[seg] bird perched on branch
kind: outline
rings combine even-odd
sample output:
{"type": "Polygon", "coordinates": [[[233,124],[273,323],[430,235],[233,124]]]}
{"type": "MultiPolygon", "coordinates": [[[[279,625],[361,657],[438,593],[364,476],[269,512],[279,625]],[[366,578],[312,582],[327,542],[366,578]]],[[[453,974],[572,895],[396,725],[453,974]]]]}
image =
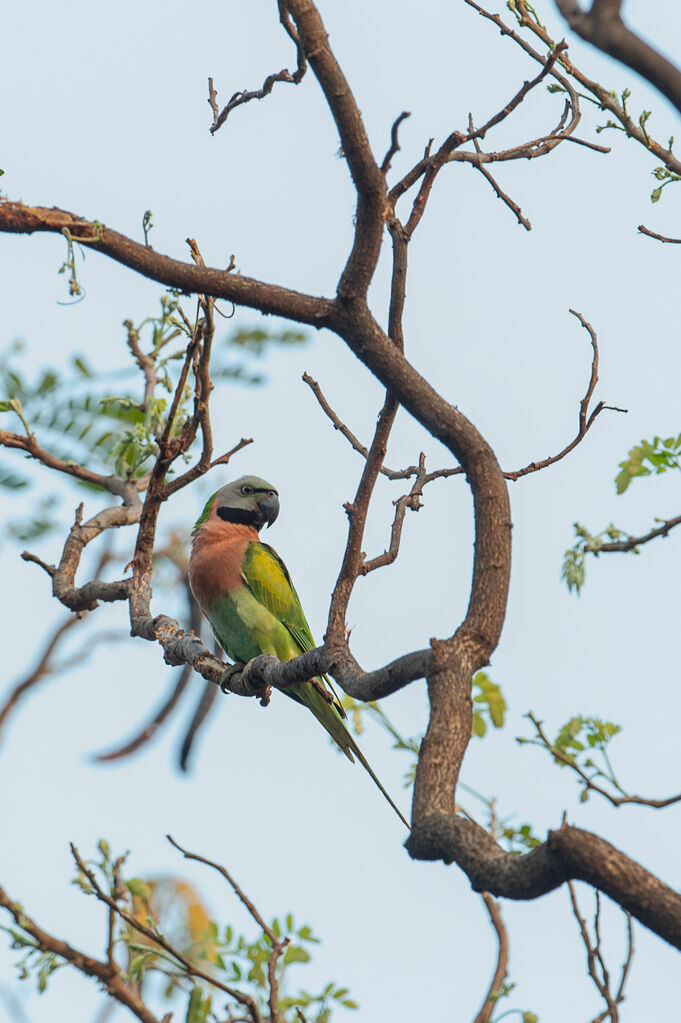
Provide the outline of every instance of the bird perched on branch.
{"type": "MultiPolygon", "coordinates": [[[[260,654],[272,654],[283,660],[289,660],[316,646],[286,566],[273,548],[259,540],[259,531],[264,525],[271,526],[279,514],[279,496],[272,485],[255,476],[244,476],[223,487],[209,499],[194,528],[189,570],[191,588],[218,641],[230,658],[245,663],[260,654]]],[[[405,825],[409,825],[379,781],[344,723],[345,713],[327,678],[321,676],[307,682],[295,684],[283,690],[289,697],[311,710],[344,754],[352,761],[357,757],[405,825]]]]}

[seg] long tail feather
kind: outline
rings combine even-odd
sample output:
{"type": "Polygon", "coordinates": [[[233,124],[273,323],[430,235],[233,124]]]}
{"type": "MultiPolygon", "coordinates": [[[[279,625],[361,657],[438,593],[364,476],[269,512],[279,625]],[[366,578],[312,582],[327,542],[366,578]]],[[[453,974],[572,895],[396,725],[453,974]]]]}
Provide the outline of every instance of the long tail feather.
{"type": "Polygon", "coordinates": [[[410,825],[392,799],[376,775],[353,737],[345,725],[335,704],[328,703],[315,689],[310,683],[304,683],[299,686],[291,687],[287,692],[293,696],[292,689],[297,697],[309,708],[344,754],[352,761],[356,758],[362,765],[405,826],[409,829],[410,825]]]}

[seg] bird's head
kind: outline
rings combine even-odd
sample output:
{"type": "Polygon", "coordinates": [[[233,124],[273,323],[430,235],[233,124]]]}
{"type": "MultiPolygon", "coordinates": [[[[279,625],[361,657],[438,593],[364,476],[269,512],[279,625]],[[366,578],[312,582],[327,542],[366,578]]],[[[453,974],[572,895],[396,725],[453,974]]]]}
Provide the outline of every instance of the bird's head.
{"type": "Polygon", "coordinates": [[[223,487],[210,498],[196,523],[193,534],[194,536],[204,523],[213,520],[252,526],[259,531],[265,524],[269,527],[277,518],[279,511],[279,502],[277,490],[269,483],[259,477],[251,476],[243,476],[223,487]]]}

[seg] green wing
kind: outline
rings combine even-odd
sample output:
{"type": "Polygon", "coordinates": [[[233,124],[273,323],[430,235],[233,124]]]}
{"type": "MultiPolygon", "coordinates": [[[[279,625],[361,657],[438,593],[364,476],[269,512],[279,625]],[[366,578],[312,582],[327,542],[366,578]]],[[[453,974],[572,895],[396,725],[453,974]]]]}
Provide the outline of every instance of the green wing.
{"type": "MultiPolygon", "coordinates": [[[[312,649],[316,646],[297,594],[285,565],[274,550],[266,544],[252,541],[246,549],[242,572],[244,583],[257,602],[283,626],[302,652],[312,649]]],[[[335,703],[328,703],[312,682],[299,683],[284,690],[288,696],[307,707],[313,713],[345,755],[352,761],[356,756],[403,822],[408,827],[408,823],[382,785],[343,722],[345,711],[328,677],[317,679],[321,686],[328,685],[335,699],[335,703]]]]}
{"type": "Polygon", "coordinates": [[[253,542],[247,548],[244,560],[243,571],[244,581],[260,604],[261,604],[284,625],[303,652],[315,648],[315,643],[298,596],[286,567],[275,551],[268,544],[253,542]]]}
{"type": "MultiPolygon", "coordinates": [[[[248,547],[244,558],[243,575],[244,581],[255,597],[269,612],[281,622],[302,652],[314,649],[316,645],[302,608],[300,600],[284,563],[274,549],[265,543],[253,542],[248,547]]],[[[328,676],[323,676],[324,681],[331,691],[336,701],[336,709],[342,718],[347,717],[342,704],[328,676]]],[[[294,698],[300,699],[301,694],[297,692],[298,687],[291,687],[286,693],[294,698]]]]}

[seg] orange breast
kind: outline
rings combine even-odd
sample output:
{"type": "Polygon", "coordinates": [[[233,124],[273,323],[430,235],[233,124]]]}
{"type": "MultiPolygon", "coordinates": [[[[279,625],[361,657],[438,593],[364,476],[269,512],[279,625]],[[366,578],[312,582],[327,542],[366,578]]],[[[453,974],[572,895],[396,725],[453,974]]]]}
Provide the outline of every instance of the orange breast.
{"type": "Polygon", "coordinates": [[[254,527],[223,522],[213,517],[203,524],[194,540],[189,565],[189,579],[192,590],[200,606],[205,609],[210,607],[219,597],[242,586],[243,582],[241,574],[245,552],[249,543],[258,540],[258,535],[254,527]]]}

